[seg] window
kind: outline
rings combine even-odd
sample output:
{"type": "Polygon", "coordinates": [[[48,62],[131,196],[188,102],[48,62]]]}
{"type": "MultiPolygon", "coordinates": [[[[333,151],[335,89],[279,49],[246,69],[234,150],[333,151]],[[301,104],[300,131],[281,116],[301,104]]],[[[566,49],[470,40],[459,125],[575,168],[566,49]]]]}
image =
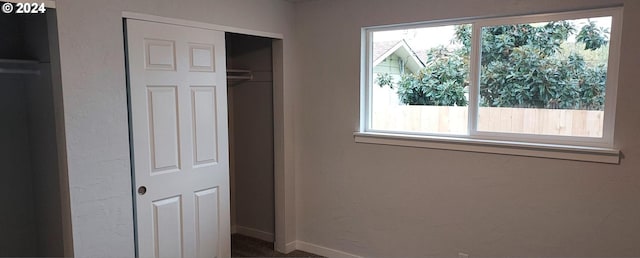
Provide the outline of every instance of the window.
{"type": "Polygon", "coordinates": [[[360,133],[399,135],[425,139],[434,138],[441,139],[504,142],[596,148],[612,148],[620,35],[621,7],[593,10],[497,18],[445,21],[363,28],[363,84],[361,126],[360,133]]]}

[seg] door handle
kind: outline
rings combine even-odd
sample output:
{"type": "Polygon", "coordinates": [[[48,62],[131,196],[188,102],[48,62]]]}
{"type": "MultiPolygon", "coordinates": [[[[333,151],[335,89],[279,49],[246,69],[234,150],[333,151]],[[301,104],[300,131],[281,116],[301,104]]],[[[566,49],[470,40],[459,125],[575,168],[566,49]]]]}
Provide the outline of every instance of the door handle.
{"type": "Polygon", "coordinates": [[[147,188],[144,186],[140,186],[137,191],[139,195],[143,195],[147,192],[147,188]]]}

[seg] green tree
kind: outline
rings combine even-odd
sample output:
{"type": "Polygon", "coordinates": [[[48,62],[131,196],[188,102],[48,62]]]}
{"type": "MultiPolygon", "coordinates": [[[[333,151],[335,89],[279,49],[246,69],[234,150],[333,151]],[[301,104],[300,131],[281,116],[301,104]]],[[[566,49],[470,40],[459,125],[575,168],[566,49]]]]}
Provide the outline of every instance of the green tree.
{"type": "MultiPolygon", "coordinates": [[[[460,106],[466,106],[467,102],[464,89],[469,84],[468,77],[468,69],[460,69],[468,65],[468,60],[466,60],[460,50],[452,52],[443,47],[437,47],[428,50],[426,63],[426,67],[415,74],[411,73],[403,74],[399,82],[397,82],[397,93],[402,103],[413,105],[460,106]]],[[[376,80],[378,85],[382,87],[387,86],[393,89],[395,84],[388,74],[378,74],[376,80]]]]}
{"type": "MultiPolygon", "coordinates": [[[[517,107],[603,110],[606,76],[606,63],[600,58],[594,62],[584,60],[585,51],[599,51],[606,54],[601,48],[608,48],[608,31],[598,27],[591,21],[580,29],[575,38],[578,43],[568,43],[568,39],[577,32],[576,28],[569,22],[562,21],[548,23],[537,26],[525,24],[484,27],[482,31],[480,92],[480,105],[492,107],[517,107]],[[584,50],[578,49],[577,44],[584,45],[584,50]]],[[[405,74],[397,84],[397,91],[402,103],[413,105],[425,105],[462,106],[467,104],[463,89],[468,86],[469,54],[471,47],[471,25],[466,25],[455,26],[455,38],[451,40],[461,46],[454,49],[439,47],[429,50],[425,68],[414,74],[405,74]]],[[[393,82],[389,81],[379,81],[379,85],[393,86],[393,82]]]]}

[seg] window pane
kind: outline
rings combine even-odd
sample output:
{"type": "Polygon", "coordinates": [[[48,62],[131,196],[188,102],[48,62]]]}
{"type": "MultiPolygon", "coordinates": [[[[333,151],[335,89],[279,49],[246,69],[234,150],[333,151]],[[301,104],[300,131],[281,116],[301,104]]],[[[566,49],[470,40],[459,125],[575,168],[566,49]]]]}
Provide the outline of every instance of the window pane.
{"type": "Polygon", "coordinates": [[[599,17],[599,18],[581,19],[523,24],[514,24],[486,27],[482,28],[480,96],[478,119],[478,131],[544,135],[576,136],[585,137],[602,137],[606,80],[610,37],[611,17],[599,17]]]}
{"type": "Polygon", "coordinates": [[[373,71],[370,88],[371,106],[370,114],[371,118],[370,130],[447,134],[467,134],[468,115],[467,105],[468,99],[470,45],[471,41],[471,25],[457,25],[374,32],[373,37],[372,65],[373,71]]]}

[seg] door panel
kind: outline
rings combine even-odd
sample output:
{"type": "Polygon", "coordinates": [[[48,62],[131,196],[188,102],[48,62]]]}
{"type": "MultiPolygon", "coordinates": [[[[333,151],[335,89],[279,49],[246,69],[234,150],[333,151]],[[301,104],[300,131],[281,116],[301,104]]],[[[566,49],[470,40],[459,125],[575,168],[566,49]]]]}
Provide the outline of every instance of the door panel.
{"type": "Polygon", "coordinates": [[[131,127],[134,173],[137,239],[139,257],[226,257],[230,255],[228,134],[227,125],[226,81],[224,51],[224,32],[135,20],[127,20],[127,47],[131,127]]]}
{"type": "Polygon", "coordinates": [[[149,70],[175,70],[175,42],[170,40],[161,40],[145,39],[146,63],[146,68],[149,70]]]}
{"type": "Polygon", "coordinates": [[[218,201],[218,189],[216,188],[200,191],[195,193],[196,219],[196,229],[198,229],[196,233],[197,257],[215,257],[216,250],[218,250],[217,239],[219,237],[211,232],[217,232],[219,227],[217,220],[219,208],[218,201]]]}
{"type": "Polygon", "coordinates": [[[154,254],[155,257],[164,257],[168,258],[175,257],[182,257],[183,252],[182,245],[182,223],[181,196],[178,196],[152,202],[153,208],[153,236],[155,249],[154,254]]]}
{"type": "Polygon", "coordinates": [[[178,134],[179,130],[178,121],[177,91],[176,86],[147,86],[148,93],[149,113],[149,127],[151,159],[152,168],[150,173],[165,172],[173,172],[179,170],[179,138],[178,134]]]}
{"type": "Polygon", "coordinates": [[[195,44],[189,44],[190,62],[190,71],[215,72],[215,62],[212,61],[215,60],[215,53],[213,45],[201,44],[195,44]]]}
{"type": "Polygon", "coordinates": [[[200,166],[213,165],[217,160],[217,156],[218,148],[216,138],[217,138],[216,121],[216,95],[214,86],[210,86],[208,87],[192,87],[192,99],[194,138],[193,136],[194,156],[194,164],[200,166]]]}

